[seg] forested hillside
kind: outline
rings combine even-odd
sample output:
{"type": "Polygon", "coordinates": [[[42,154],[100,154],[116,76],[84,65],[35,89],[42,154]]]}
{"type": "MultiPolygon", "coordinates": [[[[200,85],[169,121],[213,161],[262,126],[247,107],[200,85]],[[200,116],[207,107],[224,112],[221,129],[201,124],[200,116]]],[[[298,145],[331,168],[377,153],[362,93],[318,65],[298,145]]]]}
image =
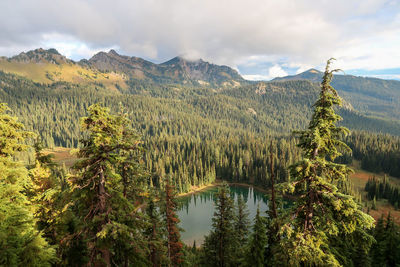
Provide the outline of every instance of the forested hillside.
{"type": "MultiPolygon", "coordinates": [[[[191,187],[210,183],[217,178],[265,185],[269,183],[266,174],[269,164],[266,158],[271,140],[276,151],[276,164],[279,171],[278,179],[284,181],[288,175],[287,168],[300,154],[291,135],[292,130],[304,128],[311,115],[311,106],[317,98],[318,84],[305,80],[251,83],[245,82],[232,70],[227,67],[213,65],[202,61],[196,63],[177,58],[159,65],[138,58],[122,56],[113,51],[98,54],[89,60],[75,63],[67,59],[54,50],[36,50],[1,61],[10,64],[25,64],[26,78],[13,74],[0,72],[0,101],[7,103],[27,129],[39,134],[45,147],[78,147],[80,136],[79,118],[86,115],[87,107],[98,102],[118,113],[121,106],[128,115],[131,125],[141,137],[147,150],[144,159],[146,166],[153,174],[153,184],[160,184],[165,174],[173,174],[175,184],[179,192],[187,192],[191,187]],[[79,67],[101,75],[79,82],[63,79],[65,72],[60,72],[60,79],[43,81],[32,79],[43,66],[62,68],[79,67]],[[123,83],[103,83],[98,77],[111,74],[123,76],[123,83]],[[137,78],[138,70],[147,71],[146,78],[137,78]],[[209,82],[201,84],[193,80],[195,76],[209,82]],[[219,76],[220,71],[231,73],[223,79],[219,76]],[[180,74],[172,79],[171,72],[180,74]]],[[[343,117],[342,124],[354,130],[396,135],[400,134],[400,122],[387,118],[369,117],[353,106],[352,99],[345,98],[343,108],[337,109],[343,117]]],[[[379,171],[383,170],[395,176],[400,176],[397,169],[391,164],[390,170],[380,162],[398,162],[397,153],[385,154],[380,150],[374,153],[361,147],[366,145],[356,137],[349,139],[354,150],[356,159],[362,160],[363,167],[379,171]],[[375,163],[369,165],[372,155],[375,163]]]]}
{"type": "MultiPolygon", "coordinates": [[[[307,81],[295,81],[255,84],[232,88],[225,88],[216,89],[208,87],[186,86],[177,84],[165,85],[133,80],[129,82],[129,92],[124,93],[112,91],[98,83],[87,85],[60,82],[44,85],[12,74],[0,73],[1,87],[0,96],[3,102],[7,102],[15,114],[28,129],[39,134],[45,146],[77,147],[80,137],[79,118],[85,115],[88,107],[99,102],[117,112],[122,105],[133,126],[142,137],[149,152],[145,154],[146,165],[154,174],[154,184],[160,184],[159,180],[166,174],[175,174],[178,191],[183,192],[189,190],[191,185],[200,185],[209,183],[219,178],[235,181],[247,181],[258,184],[269,184],[266,180],[266,172],[268,164],[265,158],[269,149],[267,144],[272,140],[277,151],[279,179],[285,180],[287,176],[286,168],[298,155],[294,139],[289,135],[293,130],[303,128],[310,115],[310,108],[317,96],[318,86],[307,81]]],[[[344,116],[343,124],[354,130],[366,130],[396,134],[400,133],[399,124],[381,119],[366,117],[353,110],[341,109],[340,113],[344,116]]],[[[393,155],[390,160],[397,162],[397,157],[393,155]]],[[[397,171],[390,171],[398,176],[397,171]]]]}
{"type": "MultiPolygon", "coordinates": [[[[342,73],[343,75],[335,75],[332,81],[333,88],[337,88],[340,95],[350,103],[351,103],[354,109],[366,115],[395,120],[399,122],[400,116],[400,81],[394,80],[386,80],[369,77],[359,77],[342,73]]],[[[275,78],[274,81],[290,81],[308,80],[312,82],[319,83],[324,73],[312,69],[297,75],[275,78]]]]}
{"type": "MultiPolygon", "coordinates": [[[[1,225],[0,233],[6,233],[4,245],[0,244],[0,264],[19,265],[36,251],[35,265],[146,266],[235,266],[239,264],[245,266],[302,266],[306,264],[340,266],[358,266],[363,262],[398,262],[398,253],[388,256],[393,251],[394,241],[400,238],[390,216],[379,221],[381,226],[373,230],[373,218],[363,212],[361,193],[355,190],[346,178],[351,171],[346,164],[355,159],[366,169],[399,177],[400,123],[389,118],[370,117],[355,109],[349,101],[340,99],[329,83],[332,75],[327,66],[322,86],[303,80],[239,84],[217,86],[182,83],[167,83],[129,77],[124,88],[117,86],[113,89],[99,81],[79,83],[64,80],[43,83],[15,74],[0,72],[0,101],[7,103],[0,106],[0,170],[0,205],[5,208],[0,214],[6,223],[1,225]],[[178,224],[176,194],[214,183],[218,180],[256,185],[272,192],[268,218],[258,212],[251,232],[244,202],[233,204],[227,185],[223,185],[215,197],[216,208],[210,233],[201,247],[188,248],[181,242],[178,224]],[[76,149],[77,160],[71,168],[56,165],[49,155],[43,154],[41,141],[45,147],[62,146],[76,149]],[[24,167],[17,159],[20,151],[35,151],[24,167]],[[295,201],[291,207],[282,206],[281,197],[288,197],[295,201]],[[17,196],[20,201],[14,203],[7,194],[17,196]],[[296,137],[291,132],[306,128],[296,137]],[[342,125],[354,130],[351,135],[342,125]],[[40,136],[35,143],[34,132],[40,136]],[[22,211],[13,216],[12,210],[22,211]],[[10,252],[9,246],[18,248],[10,252]],[[365,242],[355,242],[361,237],[365,242]]],[[[388,194],[372,188],[381,188],[379,182],[371,179],[367,188],[370,198],[388,198],[396,208],[399,204],[397,191],[386,184],[388,194]]],[[[17,60],[55,62],[30,54],[17,60]]],[[[166,64],[175,66],[181,61],[174,60],[166,64]]]]}

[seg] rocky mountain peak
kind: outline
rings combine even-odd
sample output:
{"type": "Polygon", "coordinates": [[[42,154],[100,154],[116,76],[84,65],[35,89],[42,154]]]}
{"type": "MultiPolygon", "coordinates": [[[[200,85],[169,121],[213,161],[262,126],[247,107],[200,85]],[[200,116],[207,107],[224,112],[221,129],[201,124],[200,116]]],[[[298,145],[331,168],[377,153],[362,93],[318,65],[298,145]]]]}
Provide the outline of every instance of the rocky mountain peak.
{"type": "Polygon", "coordinates": [[[42,48],[37,49],[26,52],[23,52],[18,55],[11,58],[10,57],[10,61],[20,62],[27,63],[48,63],[60,65],[61,64],[72,63],[72,60],[67,59],[66,57],[60,54],[57,50],[53,48],[49,49],[46,50],[42,48]]]}

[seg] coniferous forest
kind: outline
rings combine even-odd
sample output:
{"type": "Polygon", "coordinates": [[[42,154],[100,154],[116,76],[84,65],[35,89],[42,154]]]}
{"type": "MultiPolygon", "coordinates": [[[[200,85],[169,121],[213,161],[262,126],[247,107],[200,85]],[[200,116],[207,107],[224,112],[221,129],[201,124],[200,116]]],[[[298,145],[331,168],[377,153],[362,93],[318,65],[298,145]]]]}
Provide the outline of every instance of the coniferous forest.
{"type": "MultiPolygon", "coordinates": [[[[335,70],[331,70],[329,59],[319,87],[307,80],[265,83],[264,94],[254,93],[259,85],[249,84],[239,88],[217,89],[188,86],[131,82],[129,93],[111,93],[99,84],[85,86],[64,82],[45,85],[11,74],[1,72],[0,109],[0,266],[290,266],[400,266],[400,228],[389,214],[376,221],[366,212],[359,192],[353,190],[348,178],[353,171],[348,165],[354,160],[359,161],[363,169],[400,178],[400,152],[399,125],[392,121],[362,115],[343,107],[343,100],[331,85],[335,70]],[[220,184],[215,197],[215,208],[210,231],[202,244],[190,246],[182,242],[177,212],[180,206],[179,195],[214,183],[220,184]],[[228,183],[250,184],[268,191],[269,207],[267,213],[257,212],[254,220],[250,220],[247,206],[241,196],[235,201],[230,195],[228,183]],[[70,147],[75,158],[73,166],[59,165],[45,149],[56,146],[70,147]],[[292,205],[283,205],[283,199],[291,199],[292,205]]],[[[400,204],[398,188],[385,179],[371,178],[365,186],[368,199],[374,202],[385,199],[398,210],[400,204]]]]}

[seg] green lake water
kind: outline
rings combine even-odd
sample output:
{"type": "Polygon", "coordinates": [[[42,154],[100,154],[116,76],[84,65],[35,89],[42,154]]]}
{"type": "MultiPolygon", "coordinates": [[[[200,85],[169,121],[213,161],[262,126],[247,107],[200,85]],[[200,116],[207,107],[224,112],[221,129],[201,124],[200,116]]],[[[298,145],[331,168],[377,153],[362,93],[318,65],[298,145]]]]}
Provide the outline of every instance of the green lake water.
{"type": "MultiPolygon", "coordinates": [[[[215,210],[214,203],[214,197],[219,188],[213,186],[213,188],[183,197],[178,199],[181,203],[181,207],[178,213],[180,221],[180,227],[185,231],[181,233],[182,241],[188,245],[192,246],[195,239],[197,245],[203,244],[204,236],[210,233],[212,222],[212,218],[215,210]]],[[[256,190],[252,187],[238,186],[230,186],[231,195],[234,199],[236,205],[237,198],[240,194],[247,204],[248,210],[250,215],[249,218],[252,223],[256,214],[257,206],[259,205],[261,214],[264,215],[268,208],[268,199],[265,193],[256,190]]]]}

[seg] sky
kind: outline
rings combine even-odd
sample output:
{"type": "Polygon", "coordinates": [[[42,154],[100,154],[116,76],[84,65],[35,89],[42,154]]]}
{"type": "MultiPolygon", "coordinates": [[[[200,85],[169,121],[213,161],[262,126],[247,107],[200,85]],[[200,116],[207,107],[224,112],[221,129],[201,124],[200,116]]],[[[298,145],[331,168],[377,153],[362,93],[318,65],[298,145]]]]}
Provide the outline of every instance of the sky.
{"type": "Polygon", "coordinates": [[[238,70],[246,79],[257,80],[268,80],[276,77],[296,74],[311,68],[323,69],[327,59],[332,57],[337,58],[333,67],[342,69],[346,74],[392,79],[400,79],[400,0],[394,0],[237,0],[46,0],[0,0],[0,8],[3,12],[0,18],[0,55],[9,57],[36,48],[55,48],[61,53],[74,60],[89,58],[99,51],[115,50],[120,54],[141,57],[156,63],[164,62],[178,55],[191,59],[202,59],[216,64],[227,65],[238,70]]]}

